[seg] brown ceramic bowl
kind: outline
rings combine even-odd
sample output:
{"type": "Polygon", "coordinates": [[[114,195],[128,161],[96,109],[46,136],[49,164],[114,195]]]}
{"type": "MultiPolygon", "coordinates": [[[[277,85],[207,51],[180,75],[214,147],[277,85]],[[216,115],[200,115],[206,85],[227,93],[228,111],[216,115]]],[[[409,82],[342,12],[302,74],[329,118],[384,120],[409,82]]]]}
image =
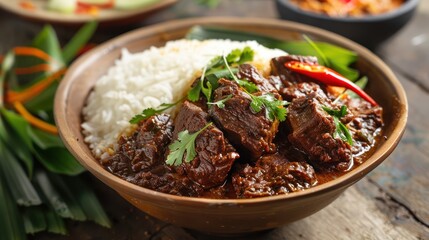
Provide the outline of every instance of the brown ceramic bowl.
{"type": "Polygon", "coordinates": [[[71,66],[61,83],[55,98],[55,118],[62,138],[68,148],[85,168],[139,209],[161,220],[183,227],[214,234],[238,234],[275,228],[308,216],[320,210],[332,202],[347,188],[363,177],[381,163],[394,150],[403,133],[407,118],[407,101],[405,93],[401,85],[390,69],[376,56],[361,46],[335,34],[309,26],[290,22],[264,19],[224,18],[200,18],[169,22],[133,31],[103,44],[79,59],[71,66]],[[382,140],[375,152],[360,166],[337,179],[304,191],[284,195],[252,199],[239,199],[221,200],[175,196],[162,193],[140,187],[119,178],[104,169],[93,156],[84,141],[81,131],[81,111],[88,95],[95,83],[120,56],[121,48],[127,47],[131,52],[143,51],[151,46],[163,46],[167,40],[183,38],[189,29],[196,24],[217,26],[262,34],[286,40],[299,39],[303,32],[315,39],[325,41],[350,49],[358,53],[359,59],[356,66],[361,72],[369,77],[370,81],[367,90],[384,109],[385,126],[384,131],[386,138],[382,140]]]}

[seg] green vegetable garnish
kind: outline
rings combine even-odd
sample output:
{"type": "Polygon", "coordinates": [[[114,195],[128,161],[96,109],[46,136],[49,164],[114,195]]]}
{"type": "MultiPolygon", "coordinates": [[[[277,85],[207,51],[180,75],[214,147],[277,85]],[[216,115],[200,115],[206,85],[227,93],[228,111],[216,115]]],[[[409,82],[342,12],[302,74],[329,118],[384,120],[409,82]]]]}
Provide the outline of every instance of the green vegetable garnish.
{"type": "Polygon", "coordinates": [[[281,122],[286,120],[287,110],[284,106],[290,103],[286,102],[288,101],[284,101],[276,99],[272,93],[269,93],[258,96],[250,95],[252,99],[252,101],[250,105],[251,109],[256,113],[260,112],[262,109],[262,107],[265,107],[266,112],[266,116],[269,120],[273,121],[277,118],[281,122]]]}
{"type": "MultiPolygon", "coordinates": [[[[250,105],[251,109],[255,114],[261,111],[264,106],[266,113],[266,117],[273,122],[276,118],[280,121],[285,121],[287,112],[286,108],[283,107],[289,102],[276,99],[272,93],[265,93],[262,95],[256,96],[251,94],[251,92],[243,85],[243,90],[251,97],[252,101],[250,105]]],[[[226,68],[231,72],[234,81],[240,85],[240,80],[233,74],[224,55],[224,60],[226,68]]]]}
{"type": "MultiPolygon", "coordinates": [[[[253,40],[266,47],[273,49],[281,49],[291,54],[309,56],[315,56],[320,59],[324,58],[312,47],[309,47],[309,43],[306,41],[286,41],[248,32],[241,32],[237,30],[232,30],[223,28],[206,26],[194,26],[186,36],[186,38],[191,39],[203,40],[210,39],[228,39],[238,41],[244,41],[253,40]]],[[[353,81],[357,80],[359,77],[359,72],[350,66],[357,61],[357,55],[356,53],[341,47],[330,44],[325,42],[315,41],[314,44],[317,48],[325,57],[329,63],[328,67],[333,69],[340,74],[353,81]]]]}
{"type": "MultiPolygon", "coordinates": [[[[230,52],[227,56],[218,56],[212,59],[204,68],[199,83],[194,86],[188,93],[188,99],[194,102],[198,100],[202,91],[208,101],[211,102],[212,93],[218,87],[217,81],[222,78],[231,78],[239,71],[235,66],[242,64],[246,62],[252,61],[254,56],[254,51],[248,46],[242,49],[235,49],[230,52]],[[235,67],[231,69],[225,69],[227,63],[228,67],[231,65],[235,67]]],[[[241,86],[245,88],[250,92],[254,92],[258,91],[258,87],[254,84],[248,81],[242,80],[235,81],[241,86]]]]}
{"type": "Polygon", "coordinates": [[[227,97],[221,100],[214,102],[207,102],[208,105],[217,105],[217,107],[221,108],[221,109],[225,107],[225,102],[232,98],[232,95],[228,95],[227,97]]]}
{"type": "Polygon", "coordinates": [[[333,137],[336,138],[340,137],[343,141],[346,141],[349,145],[353,145],[353,139],[351,134],[347,127],[339,120],[347,114],[347,108],[344,104],[340,109],[341,110],[335,110],[325,106],[322,106],[323,110],[333,117],[336,129],[333,137]]]}
{"type": "Polygon", "coordinates": [[[140,121],[145,120],[152,116],[159,114],[172,107],[176,105],[184,99],[180,99],[179,101],[172,103],[162,103],[157,109],[151,108],[144,109],[141,113],[134,116],[129,122],[132,124],[138,124],[140,121]]]}
{"type": "Polygon", "coordinates": [[[167,156],[166,163],[170,165],[178,166],[178,165],[182,164],[185,153],[186,153],[185,162],[190,162],[194,159],[197,154],[195,150],[195,141],[198,135],[214,123],[210,122],[198,131],[194,133],[190,134],[188,130],[181,131],[178,135],[178,139],[172,143],[169,147],[170,151],[169,155],[167,156]]]}

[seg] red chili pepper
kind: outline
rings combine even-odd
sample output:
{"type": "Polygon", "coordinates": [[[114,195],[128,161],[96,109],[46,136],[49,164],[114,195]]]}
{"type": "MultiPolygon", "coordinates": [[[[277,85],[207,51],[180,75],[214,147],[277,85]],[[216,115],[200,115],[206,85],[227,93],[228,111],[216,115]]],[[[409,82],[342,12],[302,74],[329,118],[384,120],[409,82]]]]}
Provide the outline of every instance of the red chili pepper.
{"type": "Polygon", "coordinates": [[[292,61],[285,63],[285,66],[292,71],[305,75],[321,82],[327,85],[342,87],[346,88],[351,90],[374,106],[379,105],[373,99],[360,88],[355,84],[335,71],[324,66],[318,65],[314,65],[306,63],[295,61],[292,61]]]}

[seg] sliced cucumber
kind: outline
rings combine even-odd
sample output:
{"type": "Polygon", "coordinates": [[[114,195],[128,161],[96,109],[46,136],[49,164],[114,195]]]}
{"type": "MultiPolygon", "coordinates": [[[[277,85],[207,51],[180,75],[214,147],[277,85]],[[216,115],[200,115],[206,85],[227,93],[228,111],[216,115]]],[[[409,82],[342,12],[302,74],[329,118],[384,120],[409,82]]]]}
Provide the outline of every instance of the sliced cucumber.
{"type": "Polygon", "coordinates": [[[50,0],[47,5],[48,9],[58,12],[67,13],[73,13],[76,9],[77,1],[75,0],[50,0]]]}

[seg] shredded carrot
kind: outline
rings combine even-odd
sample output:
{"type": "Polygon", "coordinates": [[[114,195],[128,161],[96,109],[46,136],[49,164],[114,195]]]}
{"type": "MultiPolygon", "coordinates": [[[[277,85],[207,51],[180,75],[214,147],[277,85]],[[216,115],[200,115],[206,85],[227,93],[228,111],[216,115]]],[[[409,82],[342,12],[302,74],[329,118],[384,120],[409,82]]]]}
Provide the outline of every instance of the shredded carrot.
{"type": "Polygon", "coordinates": [[[35,5],[30,1],[22,1],[21,0],[20,5],[23,9],[30,10],[35,10],[35,5]]]}
{"type": "Polygon", "coordinates": [[[34,116],[29,112],[27,110],[21,102],[14,102],[13,105],[17,112],[26,120],[32,125],[46,132],[53,134],[58,134],[58,129],[53,125],[39,119],[34,116]]]}
{"type": "Polygon", "coordinates": [[[50,65],[48,64],[40,64],[38,65],[37,65],[29,67],[15,68],[15,73],[18,74],[30,74],[40,72],[46,71],[45,72],[50,70],[50,65]]]}
{"type": "Polygon", "coordinates": [[[13,50],[16,55],[25,55],[37,57],[47,62],[52,61],[52,58],[48,54],[41,50],[33,47],[15,47],[13,50]]]}
{"type": "Polygon", "coordinates": [[[6,94],[6,101],[10,103],[17,102],[15,101],[21,102],[25,102],[40,94],[44,90],[52,84],[53,82],[64,74],[66,70],[64,67],[63,69],[61,69],[49,76],[21,92],[9,91],[6,94]]]}

